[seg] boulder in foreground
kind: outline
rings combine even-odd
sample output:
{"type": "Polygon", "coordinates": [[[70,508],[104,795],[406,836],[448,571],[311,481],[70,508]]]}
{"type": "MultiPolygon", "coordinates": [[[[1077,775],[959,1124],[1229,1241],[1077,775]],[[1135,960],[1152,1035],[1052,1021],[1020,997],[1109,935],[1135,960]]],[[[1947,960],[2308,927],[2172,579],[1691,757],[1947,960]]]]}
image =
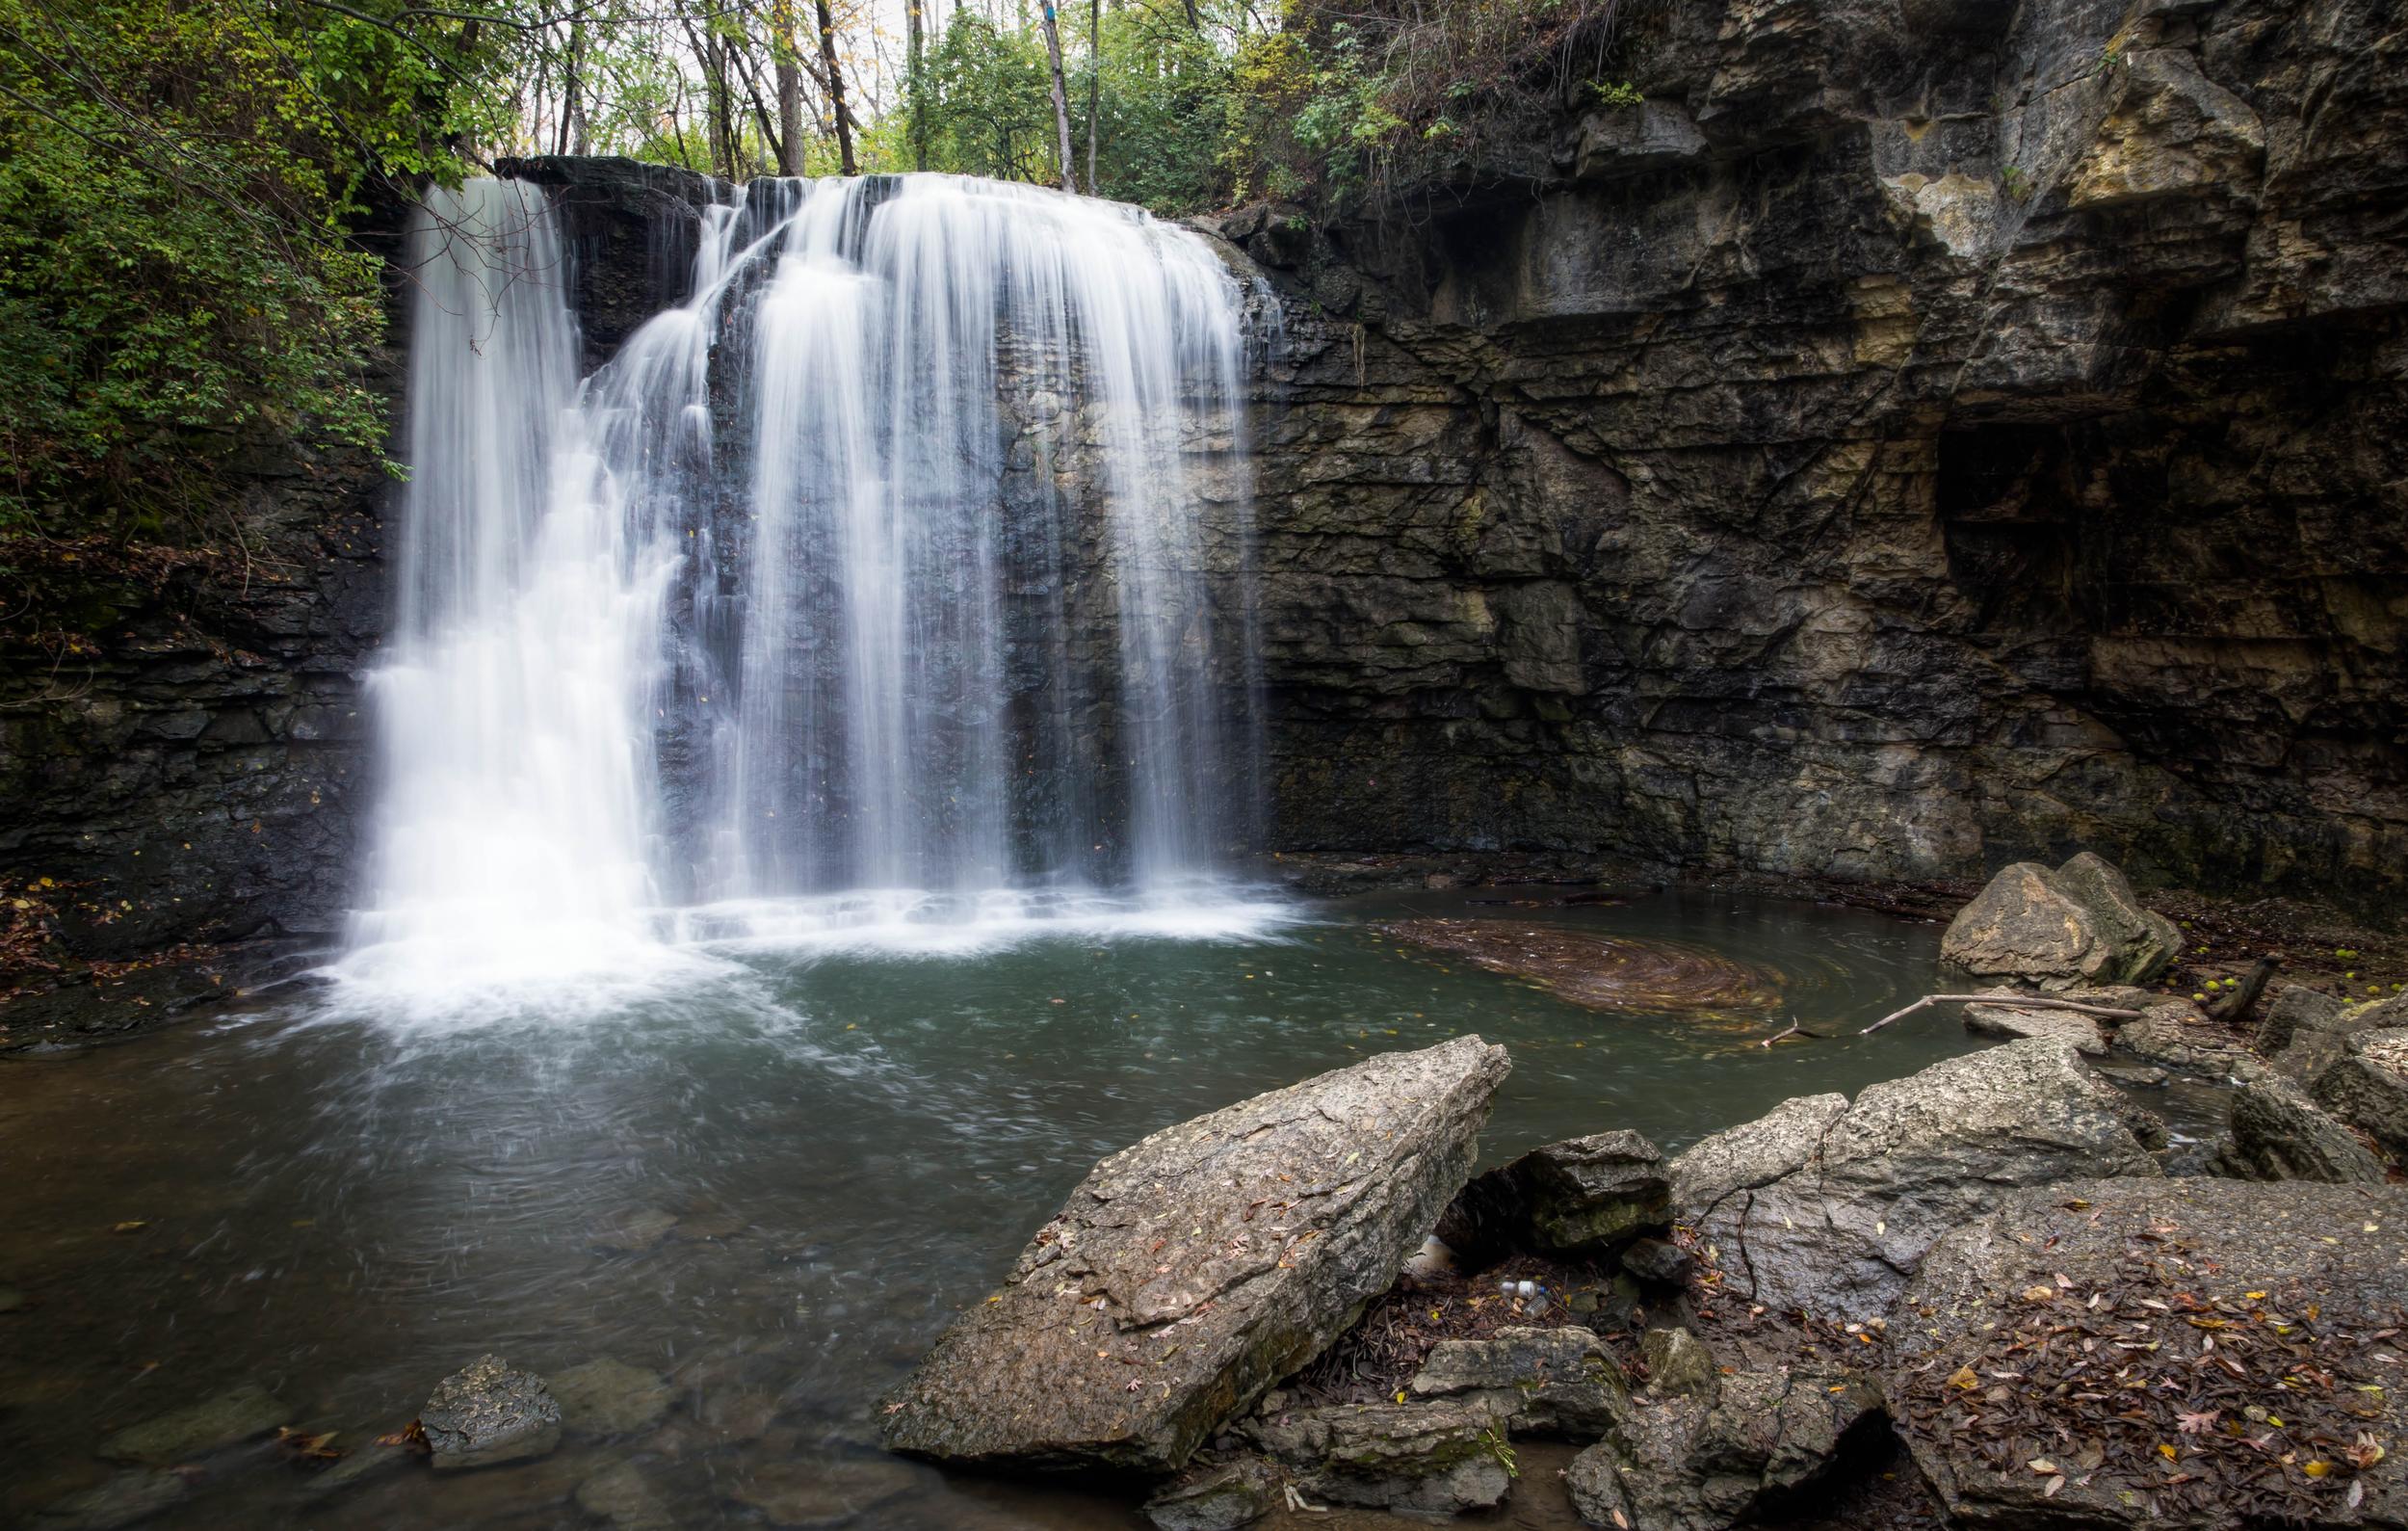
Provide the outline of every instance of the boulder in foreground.
{"type": "Polygon", "coordinates": [[[2181,952],[2181,934],[2171,921],[2141,907],[2120,871],[2094,854],[2082,853],[2053,871],[2035,863],[2017,863],[2004,869],[1951,921],[1942,940],[1942,961],[1977,977],[2028,982],[2048,990],[2083,985],[2145,984],[2163,971],[2181,952]]]}
{"type": "Polygon", "coordinates": [[[1672,1163],[1674,1210],[1714,1249],[1732,1294],[1773,1309],[1863,1321],[1881,1317],[1930,1244],[1942,1233],[1992,1209],[2014,1188],[2078,1177],[2160,1175],[2160,1168],[2130,1127],[2130,1105],[2083,1068],[2066,1043],[2035,1038],[1942,1062],[1903,1079],[1868,1087],[1851,1104],[1839,1095],[1793,1098],[1762,1120],[1706,1138],[1672,1163]]]}
{"type": "Polygon", "coordinates": [[[1166,1129],[1101,1162],[1026,1249],[1001,1289],[958,1319],[887,1406],[882,1428],[891,1449],[945,1460],[986,1465],[1175,1471],[1214,1431],[1337,1337],[1368,1299],[1386,1289],[1469,1175],[1494,1092],[1510,1068],[1505,1049],[1468,1036],[1421,1051],[1385,1054],[1166,1129]]]}
{"type": "Polygon", "coordinates": [[[512,1368],[499,1358],[488,1354],[439,1383],[419,1416],[436,1469],[450,1469],[487,1465],[545,1455],[559,1443],[562,1431],[562,1412],[543,1378],[534,1373],[512,1368]]]}
{"type": "Polygon", "coordinates": [[[2014,1192],[1993,1214],[1936,1242],[1892,1318],[1888,1397],[1896,1427],[1956,1524],[2024,1528],[2189,1527],[2201,1531],[2277,1524],[2401,1525],[2408,1502],[2395,1450],[2408,1420],[2395,1335],[2408,1288],[2408,1189],[2189,1178],[2079,1182],[2014,1192]]]}

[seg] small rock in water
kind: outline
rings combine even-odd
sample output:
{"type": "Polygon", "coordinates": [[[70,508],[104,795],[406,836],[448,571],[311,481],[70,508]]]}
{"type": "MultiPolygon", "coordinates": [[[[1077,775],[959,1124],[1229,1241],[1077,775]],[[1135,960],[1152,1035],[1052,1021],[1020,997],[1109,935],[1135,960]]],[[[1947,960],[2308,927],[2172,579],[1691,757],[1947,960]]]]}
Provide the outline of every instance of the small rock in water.
{"type": "Polygon", "coordinates": [[[499,1358],[488,1354],[439,1384],[419,1416],[437,1468],[448,1469],[485,1465],[541,1456],[559,1444],[563,1412],[541,1376],[510,1368],[499,1358]]]}
{"type": "Polygon", "coordinates": [[[770,1430],[779,1410],[775,1395],[760,1390],[727,1390],[707,1395],[696,1412],[699,1422],[712,1437],[722,1441],[746,1441],[760,1439],[770,1430]]]}
{"type": "Polygon", "coordinates": [[[603,1358],[566,1370],[550,1380],[550,1389],[561,1408],[564,1424],[571,1430],[592,1435],[618,1435],[646,1430],[660,1422],[670,1407],[673,1391],[666,1380],[649,1370],[603,1358]]]}
{"type": "Polygon", "coordinates": [[[268,1434],[292,1417],[281,1403],[256,1385],[245,1385],[213,1398],[157,1417],[116,1434],[103,1443],[98,1453],[104,1460],[160,1466],[176,1465],[201,1454],[268,1434]]]}
{"type": "Polygon", "coordinates": [[[315,1497],[337,1492],[385,1472],[406,1466],[416,1459],[417,1453],[407,1446],[372,1441],[347,1449],[342,1458],[309,1477],[304,1491],[315,1497]]]}
{"type": "Polygon", "coordinates": [[[675,1215],[655,1206],[630,1211],[595,1233],[590,1242],[593,1249],[604,1254],[634,1254],[646,1252],[660,1244],[681,1222],[675,1215]]]}
{"type": "Polygon", "coordinates": [[[797,1461],[773,1462],[756,1467],[747,1478],[730,1491],[731,1498],[758,1512],[770,1524],[795,1531],[816,1531],[842,1525],[914,1488],[917,1474],[895,1461],[839,1461],[824,1462],[797,1461]]]}
{"type": "Polygon", "coordinates": [[[22,1289],[0,1287],[0,1314],[12,1314],[22,1310],[27,1305],[28,1299],[22,1289]]]}
{"type": "Polygon", "coordinates": [[[111,1531],[152,1515],[180,1500],[185,1492],[184,1479],[171,1472],[135,1468],[116,1473],[99,1485],[44,1506],[38,1524],[46,1531],[111,1531]]]}
{"type": "Polygon", "coordinates": [[[633,1464],[620,1463],[580,1483],[573,1497],[579,1509],[621,1531],[674,1531],[677,1522],[668,1506],[647,1476],[633,1464]]]}

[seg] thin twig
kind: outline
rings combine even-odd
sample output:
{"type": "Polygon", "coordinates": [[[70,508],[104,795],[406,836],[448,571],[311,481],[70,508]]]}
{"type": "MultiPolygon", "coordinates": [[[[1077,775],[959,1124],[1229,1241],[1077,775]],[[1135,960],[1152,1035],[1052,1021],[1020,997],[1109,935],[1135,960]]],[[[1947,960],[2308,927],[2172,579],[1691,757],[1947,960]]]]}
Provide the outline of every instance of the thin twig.
{"type": "Polygon", "coordinates": [[[1864,1028],[1858,1035],[1868,1035],[1925,1007],[1938,1003],[1981,1003],[1996,1004],[2005,1008],[2068,1010],[2100,1016],[2127,1019],[2139,1018],[2140,1011],[2048,997],[1992,992],[1974,994],[1937,994],[1927,995],[1864,1028]]]}

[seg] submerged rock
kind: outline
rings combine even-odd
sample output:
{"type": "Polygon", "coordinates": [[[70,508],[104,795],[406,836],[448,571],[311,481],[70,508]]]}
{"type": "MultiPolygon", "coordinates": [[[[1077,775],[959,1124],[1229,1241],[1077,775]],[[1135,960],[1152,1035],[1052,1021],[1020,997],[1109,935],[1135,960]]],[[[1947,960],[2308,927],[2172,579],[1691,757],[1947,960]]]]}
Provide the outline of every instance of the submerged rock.
{"type": "Polygon", "coordinates": [[[284,1406],[259,1386],[246,1385],[119,1432],[103,1442],[98,1454],[106,1461],[164,1466],[175,1465],[201,1454],[267,1435],[293,1417],[284,1406]]]}
{"type": "Polygon", "coordinates": [[[1754,1016],[1778,1004],[1781,985],[1773,974],[1704,948],[1504,919],[1431,918],[1394,922],[1376,927],[1381,933],[1410,944],[1463,958],[1481,967],[1534,982],[1572,1003],[1602,1010],[1642,1013],[1693,1013],[1754,1016]]]}
{"type": "Polygon", "coordinates": [[[1623,1270],[1636,1280],[1656,1286],[1676,1287],[1686,1285],[1694,1272],[1695,1262],[1688,1253],[1662,1238],[1648,1237],[1637,1240],[1621,1254],[1623,1270]]]}
{"type": "Polygon", "coordinates": [[[1248,1422],[1246,1432],[1257,1444],[1287,1466],[1295,1482],[1308,1496],[1348,1504],[1425,1514],[1452,1514],[1495,1506],[1508,1494],[1514,1472],[1507,1438],[1511,1405],[1492,1392],[1395,1404],[1343,1405],[1289,1412],[1248,1422]]]}
{"type": "Polygon", "coordinates": [[[1839,1095],[1793,1099],[1763,1120],[1707,1138],[1676,1159],[1672,1168],[1676,1210],[1712,1248],[1733,1295],[1770,1308],[1862,1320],[1881,1316],[1936,1236],[1993,1208],[2013,1188],[2077,1177],[2160,1175],[2159,1166],[2126,1122],[2131,1103],[2088,1073],[2067,1043],[2032,1039],[1943,1062],[1907,1078],[1868,1087],[1851,1106],[1839,1095]]]}
{"type": "Polygon", "coordinates": [[[1158,1531],[1232,1531],[1262,1518],[1281,1504],[1282,1476],[1276,1467],[1259,1457],[1248,1456],[1206,1469],[1193,1471],[1161,1490],[1144,1505],[1144,1513],[1158,1531]]]}
{"type": "Polygon", "coordinates": [[[656,1373],[610,1359],[599,1359],[563,1371],[549,1381],[549,1388],[560,1407],[564,1425],[571,1430],[599,1436],[638,1433],[659,1423],[670,1408],[674,1392],[668,1383],[656,1373]]]}
{"type": "Polygon", "coordinates": [[[679,1522],[667,1502],[645,1472],[632,1463],[619,1463],[578,1484],[573,1499],[580,1510],[620,1531],[673,1531],[679,1522]]]}
{"type": "Polygon", "coordinates": [[[2142,908],[2119,870],[2091,853],[2082,853],[2054,871],[2035,863],[2018,863],[2002,870],[1951,922],[1942,939],[1942,961],[1978,977],[2028,982],[2048,990],[2084,984],[2141,984],[2161,973],[2181,951],[2181,934],[2172,922],[2142,908]]]}
{"type": "Polygon", "coordinates": [[[767,1523],[793,1531],[821,1531],[849,1523],[914,1489],[917,1477],[907,1468],[890,1461],[846,1459],[819,1461],[778,1461],[755,1466],[728,1491],[734,1500],[757,1512],[767,1523]]]}
{"type": "Polygon", "coordinates": [[[924,1364],[892,1398],[881,1425],[895,1450],[962,1462],[1175,1471],[1212,1432],[1336,1338],[1368,1300],[1385,1289],[1468,1175],[1494,1091],[1510,1068],[1505,1049],[1467,1036],[1422,1051],[1386,1054],[1168,1128],[1101,1162],[1022,1254],[1005,1285],[949,1328],[924,1364]]]}
{"type": "Polygon", "coordinates": [[[2365,1434],[2396,1443],[2408,1422],[2391,1338],[2408,1296],[2408,1191],[2391,1187],[2118,1179],[2026,1189],[1934,1244],[1894,1315],[1887,1394],[1897,1430],[1956,1523],[2014,1528],[2185,1526],[2204,1531],[2287,1523],[2399,1524],[2408,1513],[2408,1486],[2388,1461],[2360,1469],[2344,1452],[2365,1434]],[[2102,1398],[2100,1355],[2112,1338],[2115,1386],[2102,1398]],[[2324,1461],[2320,1474],[2264,1468],[2324,1461]]]}
{"type": "Polygon", "coordinates": [[[419,1415],[436,1469],[453,1469],[486,1465],[542,1456],[559,1444],[563,1412],[541,1376],[510,1368],[497,1357],[488,1354],[439,1383],[419,1415]]]}
{"type": "Polygon", "coordinates": [[[45,1531],[110,1531],[142,1520],[182,1500],[187,1487],[180,1475],[163,1470],[134,1469],[116,1472],[100,1484],[49,1504],[40,1511],[38,1524],[45,1531]]]}
{"type": "Polygon", "coordinates": [[[2217,1172],[2239,1179],[2380,1183],[2387,1177],[2381,1161],[2340,1122],[2320,1109],[2302,1087],[2283,1075],[2265,1071],[2243,1081],[2234,1095],[2231,1112],[2231,1136],[2216,1159],[2217,1172]]]}
{"type": "Polygon", "coordinates": [[[1644,1137],[1633,1131],[1615,1131],[1548,1145],[1476,1178],[1453,1201],[1438,1226],[1438,1235],[1470,1269],[1479,1269],[1516,1252],[1575,1258],[1602,1258],[1669,1222],[1670,1187],[1660,1151],[1644,1137]]]}

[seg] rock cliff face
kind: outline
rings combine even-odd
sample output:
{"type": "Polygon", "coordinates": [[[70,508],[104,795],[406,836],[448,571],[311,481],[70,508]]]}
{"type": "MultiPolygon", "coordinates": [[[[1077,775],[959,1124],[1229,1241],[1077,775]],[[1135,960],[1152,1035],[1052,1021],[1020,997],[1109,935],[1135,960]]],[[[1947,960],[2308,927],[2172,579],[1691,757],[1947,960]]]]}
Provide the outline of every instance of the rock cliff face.
{"type": "Polygon", "coordinates": [[[2408,72],[2398,67],[2399,7],[2364,1],[1722,0],[1638,14],[1628,66],[1643,105],[1595,111],[1376,222],[1316,228],[1289,209],[1254,209],[1216,224],[1276,277],[1286,299],[1286,348],[1261,393],[1263,568],[1276,841],[1287,846],[1595,849],[1690,863],[1872,878],[1954,877],[2093,847],[2153,883],[2284,886],[2395,907],[2408,879],[2408,342],[2399,318],[2408,290],[2408,72]]]}
{"type": "MultiPolygon", "coordinates": [[[[1375,217],[1321,225],[1276,206],[1205,222],[1276,295],[1251,415],[1270,847],[1365,850],[1534,849],[1864,879],[1959,877],[2095,849],[2151,884],[2312,891],[2395,914],[2408,895],[2408,92],[2398,0],[1717,0],[1631,8],[1627,73],[1640,104],[1582,112],[1375,217]]],[[[266,929],[328,930],[350,894],[370,774],[356,675],[383,624],[382,481],[369,464],[276,458],[227,511],[246,554],[108,601],[90,654],[12,647],[0,679],[0,876],[74,877],[75,939],[92,955],[266,929]]],[[[535,161],[512,168],[551,185],[569,213],[581,319],[593,361],[683,287],[704,182],[618,163],[535,161]]]]}

